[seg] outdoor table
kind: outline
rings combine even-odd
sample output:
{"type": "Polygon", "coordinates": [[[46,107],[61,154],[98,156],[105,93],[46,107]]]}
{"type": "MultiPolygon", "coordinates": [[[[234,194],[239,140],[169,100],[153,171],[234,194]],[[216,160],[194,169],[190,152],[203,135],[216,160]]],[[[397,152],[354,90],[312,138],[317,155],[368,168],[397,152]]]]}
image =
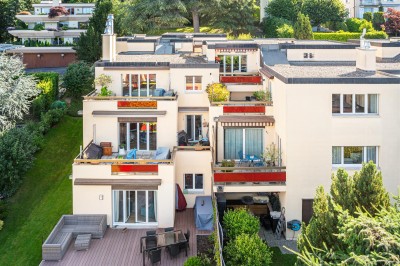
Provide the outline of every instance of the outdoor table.
{"type": "Polygon", "coordinates": [[[197,196],[196,198],[194,210],[196,228],[200,230],[213,230],[213,208],[212,203],[211,196],[197,196]]]}
{"type": "Polygon", "coordinates": [[[260,158],[258,156],[254,155],[246,155],[246,158],[249,162],[250,160],[250,166],[254,166],[254,161],[260,161],[260,158]]]}
{"type": "MultiPolygon", "coordinates": [[[[152,249],[166,247],[175,244],[182,243],[186,242],[186,238],[182,231],[183,230],[176,230],[172,231],[159,233],[155,235],[157,239],[157,246],[152,248],[147,249],[145,242],[146,236],[141,237],[140,242],[141,247],[140,250],[143,254],[143,266],[145,265],[146,253],[152,249]]],[[[186,257],[187,255],[187,246],[186,248],[186,257]]]]}

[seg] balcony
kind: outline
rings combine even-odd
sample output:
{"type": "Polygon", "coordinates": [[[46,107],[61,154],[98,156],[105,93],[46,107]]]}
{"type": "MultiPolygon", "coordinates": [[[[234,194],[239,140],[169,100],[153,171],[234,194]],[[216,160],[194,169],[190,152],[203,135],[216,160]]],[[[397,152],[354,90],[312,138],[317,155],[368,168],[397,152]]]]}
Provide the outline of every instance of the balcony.
{"type": "Polygon", "coordinates": [[[16,18],[26,23],[41,22],[52,22],[71,21],[84,22],[88,22],[90,18],[93,15],[89,14],[70,15],[64,16],[58,16],[53,18],[49,18],[47,13],[46,15],[16,15],[16,18]]]}
{"type": "Polygon", "coordinates": [[[97,91],[93,91],[87,95],[83,97],[85,101],[86,100],[109,100],[118,101],[118,105],[120,108],[120,105],[124,105],[125,104],[121,102],[138,101],[176,101],[178,97],[178,95],[168,96],[155,96],[151,95],[147,96],[113,96],[115,95],[109,96],[104,96],[100,95],[97,91]]]}

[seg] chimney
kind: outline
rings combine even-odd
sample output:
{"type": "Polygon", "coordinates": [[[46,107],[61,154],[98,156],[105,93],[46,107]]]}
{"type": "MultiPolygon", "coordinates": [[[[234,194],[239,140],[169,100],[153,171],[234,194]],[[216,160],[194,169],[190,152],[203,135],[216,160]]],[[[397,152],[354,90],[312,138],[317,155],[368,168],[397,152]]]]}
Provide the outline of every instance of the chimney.
{"type": "Polygon", "coordinates": [[[113,22],[114,18],[113,14],[109,14],[107,18],[106,26],[104,34],[102,34],[102,60],[111,62],[115,61],[116,51],[116,34],[114,34],[113,29],[113,22]]]}
{"type": "Polygon", "coordinates": [[[376,49],[371,49],[371,47],[370,42],[364,39],[364,37],[366,33],[366,29],[363,29],[363,32],[360,38],[360,47],[356,47],[356,66],[357,70],[361,70],[365,71],[374,72],[376,71],[376,49]]]}

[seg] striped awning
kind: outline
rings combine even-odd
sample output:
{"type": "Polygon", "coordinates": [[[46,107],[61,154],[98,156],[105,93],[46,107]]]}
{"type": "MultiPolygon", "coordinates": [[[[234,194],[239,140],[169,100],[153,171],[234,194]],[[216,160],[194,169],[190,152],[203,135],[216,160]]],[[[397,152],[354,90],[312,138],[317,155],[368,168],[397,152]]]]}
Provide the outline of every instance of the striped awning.
{"type": "Polygon", "coordinates": [[[270,126],[274,125],[275,119],[271,116],[260,115],[258,116],[249,116],[245,115],[237,116],[228,115],[218,116],[218,122],[220,122],[222,126],[227,127],[261,127],[270,126]]]}

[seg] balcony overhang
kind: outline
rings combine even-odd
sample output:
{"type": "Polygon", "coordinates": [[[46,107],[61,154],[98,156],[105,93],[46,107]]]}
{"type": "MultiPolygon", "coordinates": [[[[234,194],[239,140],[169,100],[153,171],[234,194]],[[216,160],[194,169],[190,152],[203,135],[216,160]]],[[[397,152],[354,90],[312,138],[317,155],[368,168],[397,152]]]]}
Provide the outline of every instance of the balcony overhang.
{"type": "Polygon", "coordinates": [[[260,115],[222,115],[217,118],[217,121],[221,123],[222,126],[229,127],[249,127],[254,126],[258,127],[273,126],[275,121],[275,120],[272,116],[260,115]]]}
{"type": "Polygon", "coordinates": [[[167,112],[165,111],[134,111],[120,110],[118,111],[93,111],[92,114],[94,116],[162,116],[166,115],[167,112]]]}
{"type": "Polygon", "coordinates": [[[100,185],[102,186],[107,185],[111,185],[113,190],[114,189],[139,189],[156,190],[159,188],[157,187],[161,185],[161,179],[102,179],[82,178],[76,178],[74,182],[74,185],[89,185],[91,186],[96,185],[100,185]]]}

